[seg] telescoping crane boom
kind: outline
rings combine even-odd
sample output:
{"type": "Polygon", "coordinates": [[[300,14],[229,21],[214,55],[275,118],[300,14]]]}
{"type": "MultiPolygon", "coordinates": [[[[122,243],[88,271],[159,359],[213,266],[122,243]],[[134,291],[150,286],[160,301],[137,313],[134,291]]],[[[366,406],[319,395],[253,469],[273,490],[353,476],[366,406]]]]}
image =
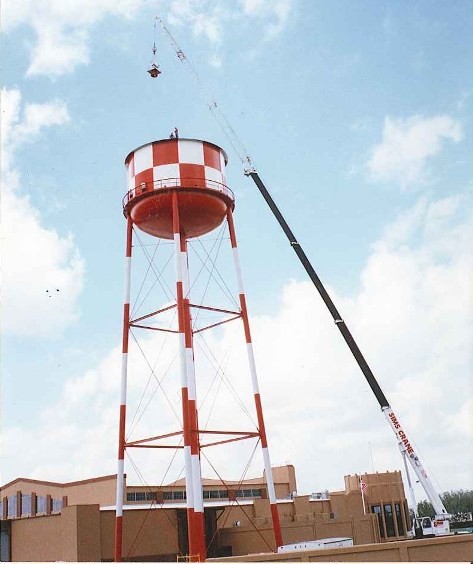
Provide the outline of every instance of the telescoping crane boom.
{"type": "MultiPolygon", "coordinates": [[[[407,466],[406,458],[410,463],[436,513],[435,520],[431,524],[430,519],[424,520],[416,518],[414,523],[416,532],[438,535],[449,534],[449,515],[411,443],[385,396],[357,344],[306,255],[264,184],[256,170],[245,147],[216,101],[209,96],[196,70],[160,17],[156,16],[154,23],[155,29],[158,22],[161,26],[178,58],[187,68],[195,81],[210,110],[244,166],[245,175],[251,177],[288,239],[292,247],[331,314],[337,327],[345,340],[376,398],[388,423],[395,434],[404,462],[415,514],[417,515],[417,508],[407,466]]],[[[155,55],[155,42],[152,49],[155,55]]]]}
{"type": "MultiPolygon", "coordinates": [[[[375,396],[388,423],[395,434],[404,463],[407,459],[410,463],[436,513],[434,522],[429,533],[436,535],[449,534],[449,515],[444,506],[409,438],[400,423],[375,377],[346,324],[329,295],[305,253],[254,167],[248,167],[245,171],[245,175],[251,177],[286,236],[290,244],[320,295],[332,316],[335,323],[349,348],[375,396]]],[[[418,528],[423,526],[421,520],[416,519],[418,528]]],[[[424,521],[424,531],[428,528],[424,521]]],[[[409,483],[412,495],[413,497],[412,487],[409,483]]]]}

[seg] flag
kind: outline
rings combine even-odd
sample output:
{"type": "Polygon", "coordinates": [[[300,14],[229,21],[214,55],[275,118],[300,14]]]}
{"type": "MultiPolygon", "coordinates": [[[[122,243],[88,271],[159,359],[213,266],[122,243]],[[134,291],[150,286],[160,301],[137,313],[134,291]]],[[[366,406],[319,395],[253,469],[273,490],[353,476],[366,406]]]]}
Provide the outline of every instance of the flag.
{"type": "Polygon", "coordinates": [[[363,494],[366,493],[367,489],[367,483],[362,480],[360,480],[360,487],[361,491],[363,494]]]}

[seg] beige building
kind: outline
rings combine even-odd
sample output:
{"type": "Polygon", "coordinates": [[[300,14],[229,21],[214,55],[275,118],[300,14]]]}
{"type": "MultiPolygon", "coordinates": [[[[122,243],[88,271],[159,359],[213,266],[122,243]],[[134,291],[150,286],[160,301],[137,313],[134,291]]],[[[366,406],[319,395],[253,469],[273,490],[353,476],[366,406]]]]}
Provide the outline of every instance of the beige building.
{"type": "MultiPolygon", "coordinates": [[[[111,561],[113,555],[116,477],[112,475],[69,483],[59,483],[19,478],[3,486],[0,493],[1,537],[1,561],[111,561]]],[[[356,545],[405,539],[409,525],[409,516],[400,471],[345,477],[345,490],[330,492],[315,492],[309,495],[298,495],[294,466],[273,467],[273,471],[284,544],[330,537],[351,537],[356,545]],[[367,485],[363,501],[360,487],[361,480],[367,485]]],[[[270,512],[265,481],[263,477],[240,481],[203,480],[206,536],[209,557],[233,556],[275,551],[270,512]]],[[[180,480],[162,487],[125,486],[124,515],[124,559],[131,561],[175,561],[178,556],[188,555],[185,492],[185,480],[180,480]]]]}

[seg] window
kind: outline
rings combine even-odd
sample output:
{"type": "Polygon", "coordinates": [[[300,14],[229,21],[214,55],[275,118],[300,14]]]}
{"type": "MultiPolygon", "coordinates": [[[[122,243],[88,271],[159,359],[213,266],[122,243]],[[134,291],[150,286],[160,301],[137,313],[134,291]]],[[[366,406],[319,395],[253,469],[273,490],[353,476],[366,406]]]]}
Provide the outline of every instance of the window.
{"type": "Polygon", "coordinates": [[[62,508],[62,499],[52,499],[52,512],[55,513],[60,513],[62,508]]]}
{"type": "Polygon", "coordinates": [[[23,495],[22,493],[21,500],[21,516],[31,516],[31,495],[23,495]]]}
{"type": "Polygon", "coordinates": [[[8,518],[17,517],[16,494],[8,497],[8,518]]]}
{"type": "Polygon", "coordinates": [[[203,490],[203,499],[228,499],[228,490],[203,490]]]}
{"type": "Polygon", "coordinates": [[[396,536],[395,531],[393,514],[392,509],[392,505],[390,504],[385,504],[384,507],[384,514],[385,518],[386,526],[387,537],[392,537],[396,536]]]}
{"type": "Polygon", "coordinates": [[[0,501],[0,519],[3,519],[3,501],[0,501]]]}
{"type": "Polygon", "coordinates": [[[262,495],[262,490],[260,489],[246,489],[242,490],[237,490],[236,495],[236,497],[244,497],[248,498],[261,497],[262,495]]]}
{"type": "Polygon", "coordinates": [[[37,513],[46,513],[46,497],[44,496],[38,496],[37,499],[37,513]]]}
{"type": "Polygon", "coordinates": [[[139,501],[137,502],[144,501],[148,501],[155,500],[156,498],[156,492],[130,492],[128,493],[127,494],[127,500],[128,502],[139,501]]]}
{"type": "Polygon", "coordinates": [[[372,506],[372,513],[376,514],[378,518],[378,524],[381,538],[385,538],[385,532],[384,525],[381,512],[381,506],[379,505],[374,505],[376,506],[372,506]]]}
{"type": "Polygon", "coordinates": [[[401,506],[399,503],[395,503],[395,508],[396,520],[398,531],[398,535],[402,537],[405,533],[403,521],[402,516],[401,506]]]}
{"type": "Polygon", "coordinates": [[[163,494],[163,499],[164,501],[177,500],[186,500],[186,492],[184,491],[164,491],[163,494]]]}

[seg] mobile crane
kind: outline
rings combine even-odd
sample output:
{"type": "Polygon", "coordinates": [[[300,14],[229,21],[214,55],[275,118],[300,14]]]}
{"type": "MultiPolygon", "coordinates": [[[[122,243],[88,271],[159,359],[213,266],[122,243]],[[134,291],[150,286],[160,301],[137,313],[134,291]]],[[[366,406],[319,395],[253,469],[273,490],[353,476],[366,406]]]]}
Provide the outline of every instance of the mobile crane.
{"type": "MultiPolygon", "coordinates": [[[[374,394],[388,423],[395,435],[403,459],[414,512],[412,535],[417,537],[430,536],[438,536],[450,534],[450,515],[447,511],[438,493],[434,487],[411,442],[390,405],[352,335],[309,260],[261,179],[245,147],[215,100],[211,99],[204,87],[197,72],[164,23],[162,19],[156,16],[154,20],[154,28],[159,23],[170,42],[180,62],[184,64],[192,75],[207,103],[208,108],[214,116],[244,166],[244,174],[252,179],[283,231],[293,249],[320,295],[374,394]],[[434,519],[427,517],[418,517],[414,493],[408,469],[408,460],[435,511],[434,519]]],[[[148,72],[155,78],[159,73],[152,73],[153,67],[148,72]]],[[[153,58],[157,48],[153,43],[153,58]]]]}
{"type": "Polygon", "coordinates": [[[415,515],[412,532],[416,537],[429,536],[437,536],[450,534],[450,516],[424,468],[418,455],[414,449],[411,442],[381,389],[375,377],[346,324],[322,283],[305,253],[265,186],[259,175],[251,164],[245,168],[245,175],[251,177],[283,231],[293,249],[320,295],[368,383],[376,398],[387,421],[395,435],[398,442],[399,449],[403,458],[415,515]],[[433,520],[428,517],[421,518],[417,516],[417,507],[407,465],[408,460],[435,511],[435,516],[433,520]]]}

